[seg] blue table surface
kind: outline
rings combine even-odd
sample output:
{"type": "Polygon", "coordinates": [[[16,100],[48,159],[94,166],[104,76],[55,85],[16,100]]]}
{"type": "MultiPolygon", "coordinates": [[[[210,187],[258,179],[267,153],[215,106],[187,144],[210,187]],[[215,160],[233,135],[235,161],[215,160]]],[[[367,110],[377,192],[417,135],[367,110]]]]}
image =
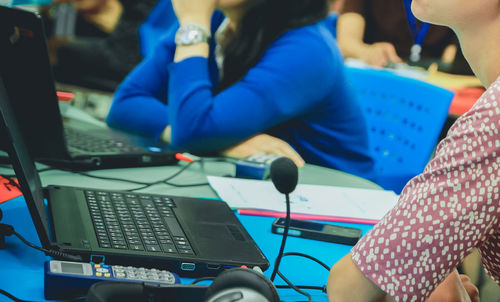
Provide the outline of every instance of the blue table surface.
{"type": "MultiPolygon", "coordinates": [[[[43,291],[43,265],[45,261],[51,259],[40,252],[25,245],[15,237],[11,236],[6,238],[7,249],[0,251],[0,258],[2,262],[0,266],[0,289],[6,290],[20,299],[34,301],[45,301],[43,291]]],[[[242,223],[270,261],[271,267],[263,273],[269,277],[272,271],[272,265],[278,253],[281,242],[281,236],[271,233],[271,225],[274,218],[242,215],[236,214],[242,223]]],[[[310,260],[300,257],[291,256],[283,258],[279,270],[291,281],[297,285],[307,285],[322,286],[326,285],[329,272],[321,266],[310,260]]],[[[351,246],[330,243],[299,238],[289,237],[286,242],[285,252],[301,252],[315,257],[330,266],[350,251],[351,246]]],[[[36,232],[23,197],[19,197],[10,201],[0,204],[0,208],[4,212],[2,223],[10,224],[14,226],[17,232],[33,243],[40,245],[36,232]]],[[[279,293],[282,301],[305,301],[305,297],[289,289],[280,289],[279,293]]],[[[316,290],[310,290],[314,301],[328,301],[326,294],[316,290]]],[[[336,223],[334,224],[361,228],[364,234],[370,229],[371,225],[336,223]]],[[[182,278],[181,283],[189,283],[194,279],[182,278]]],[[[276,277],[275,284],[285,284],[280,278],[276,277]]],[[[11,301],[6,297],[0,294],[0,301],[11,301]]]]}

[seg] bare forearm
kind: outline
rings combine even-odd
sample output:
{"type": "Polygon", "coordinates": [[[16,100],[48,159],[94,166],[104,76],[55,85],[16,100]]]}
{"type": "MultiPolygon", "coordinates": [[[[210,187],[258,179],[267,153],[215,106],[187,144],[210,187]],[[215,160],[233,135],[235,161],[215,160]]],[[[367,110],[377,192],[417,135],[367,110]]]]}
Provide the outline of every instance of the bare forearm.
{"type": "Polygon", "coordinates": [[[394,301],[392,298],[388,296],[372,282],[364,276],[362,272],[358,269],[352,260],[350,254],[345,256],[333,266],[330,272],[327,288],[328,292],[329,301],[340,302],[384,302],[394,301]]]}
{"type": "Polygon", "coordinates": [[[339,17],[337,29],[337,39],[339,47],[341,51],[345,57],[361,58],[363,49],[367,46],[363,41],[363,38],[365,30],[366,23],[363,17],[356,13],[347,13],[343,14],[339,17]]]}
{"type": "Polygon", "coordinates": [[[355,58],[359,59],[363,57],[369,45],[364,43],[361,41],[350,37],[346,37],[340,43],[340,39],[338,44],[341,51],[344,57],[349,58],[355,58]]]}

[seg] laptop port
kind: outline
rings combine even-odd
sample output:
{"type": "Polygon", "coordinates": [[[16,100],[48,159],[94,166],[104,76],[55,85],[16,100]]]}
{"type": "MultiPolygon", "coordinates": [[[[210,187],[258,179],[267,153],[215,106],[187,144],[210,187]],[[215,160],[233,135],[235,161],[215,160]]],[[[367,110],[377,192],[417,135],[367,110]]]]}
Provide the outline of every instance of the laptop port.
{"type": "Polygon", "coordinates": [[[101,164],[101,159],[98,157],[92,157],[91,156],[90,161],[94,166],[99,167],[101,164]]]}
{"type": "Polygon", "coordinates": [[[90,263],[100,264],[104,264],[105,262],[105,256],[101,255],[91,255],[90,258],[90,263]]]}
{"type": "Polygon", "coordinates": [[[207,264],[207,269],[212,270],[217,270],[221,268],[221,265],[215,264],[207,264]]]}
{"type": "Polygon", "coordinates": [[[182,263],[181,266],[181,270],[188,271],[194,271],[195,269],[195,264],[193,263],[182,263]]]}

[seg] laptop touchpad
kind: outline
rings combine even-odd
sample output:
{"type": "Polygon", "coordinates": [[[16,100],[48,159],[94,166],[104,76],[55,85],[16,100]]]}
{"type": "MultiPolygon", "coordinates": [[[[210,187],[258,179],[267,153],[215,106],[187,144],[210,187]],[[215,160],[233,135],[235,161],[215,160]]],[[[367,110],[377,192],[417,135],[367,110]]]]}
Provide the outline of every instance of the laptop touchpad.
{"type": "Polygon", "coordinates": [[[201,252],[205,256],[212,256],[222,258],[237,260],[246,260],[237,258],[246,258],[249,251],[254,249],[249,249],[250,242],[241,230],[239,226],[232,224],[219,224],[201,223],[192,228],[193,234],[196,234],[198,246],[201,252]]]}
{"type": "Polygon", "coordinates": [[[196,229],[196,234],[200,237],[207,239],[213,239],[219,241],[219,240],[228,241],[238,240],[239,241],[246,241],[243,233],[239,230],[238,226],[231,224],[213,224],[203,223],[196,226],[197,230],[196,229]]]}

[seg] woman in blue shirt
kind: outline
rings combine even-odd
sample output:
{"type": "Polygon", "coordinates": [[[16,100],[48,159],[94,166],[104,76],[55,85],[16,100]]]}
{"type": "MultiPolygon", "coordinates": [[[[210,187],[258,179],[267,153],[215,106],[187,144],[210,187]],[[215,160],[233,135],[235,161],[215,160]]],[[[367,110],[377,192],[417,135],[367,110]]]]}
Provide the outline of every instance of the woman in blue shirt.
{"type": "Polygon", "coordinates": [[[328,0],[172,0],[180,26],[176,33],[164,37],[153,52],[128,76],[115,93],[115,99],[107,119],[109,126],[165,140],[176,150],[195,152],[209,152],[225,150],[224,154],[232,156],[244,156],[248,153],[269,152],[292,156],[296,152],[307,162],[337,169],[371,179],[373,163],[369,153],[366,125],[355,97],[345,79],[342,58],[331,32],[322,21],[328,14],[328,0]],[[221,10],[227,18],[217,11],[213,13],[215,9],[221,10]]]}

